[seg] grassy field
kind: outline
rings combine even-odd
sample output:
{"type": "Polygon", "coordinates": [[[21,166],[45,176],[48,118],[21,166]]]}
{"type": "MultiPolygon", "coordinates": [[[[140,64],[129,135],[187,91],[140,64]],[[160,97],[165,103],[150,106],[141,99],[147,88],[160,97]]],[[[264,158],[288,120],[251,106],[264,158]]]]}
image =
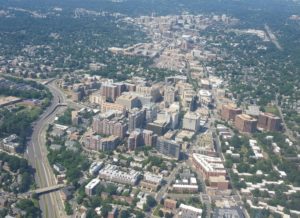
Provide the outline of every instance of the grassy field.
{"type": "Polygon", "coordinates": [[[266,112],[275,114],[275,115],[279,116],[279,112],[277,107],[275,106],[267,106],[264,108],[266,112]]]}

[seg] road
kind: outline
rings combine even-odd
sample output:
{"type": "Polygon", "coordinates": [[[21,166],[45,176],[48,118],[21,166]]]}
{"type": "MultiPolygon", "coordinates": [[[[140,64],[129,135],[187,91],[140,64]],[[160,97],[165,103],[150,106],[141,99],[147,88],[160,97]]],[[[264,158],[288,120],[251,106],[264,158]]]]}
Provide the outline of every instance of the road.
{"type": "MultiPolygon", "coordinates": [[[[275,99],[275,104],[278,110],[283,126],[286,136],[292,140],[293,141],[297,141],[297,140],[294,136],[292,130],[289,129],[284,118],[284,116],[282,112],[282,109],[279,105],[278,98],[279,94],[276,94],[275,99]]],[[[299,151],[300,151],[300,146],[297,144],[295,144],[295,148],[299,151]]]]}
{"type": "Polygon", "coordinates": [[[276,47],[278,49],[281,51],[283,51],[283,49],[281,45],[280,45],[278,40],[274,33],[273,33],[270,28],[266,23],[265,25],[265,29],[271,41],[276,47]]]}
{"type": "MultiPolygon", "coordinates": [[[[31,165],[36,171],[35,175],[35,179],[36,183],[39,188],[43,188],[51,186],[56,185],[56,179],[47,157],[48,152],[45,145],[46,141],[46,131],[48,124],[53,122],[57,114],[63,111],[64,109],[63,107],[59,107],[58,104],[66,103],[66,98],[64,94],[57,88],[53,82],[46,85],[49,89],[53,96],[51,104],[44,112],[34,126],[32,136],[27,149],[26,156],[28,160],[31,165]]],[[[66,217],[64,210],[64,204],[58,191],[46,194],[42,195],[39,202],[43,217],[53,218],[60,217],[66,217]]]]}
{"type": "Polygon", "coordinates": [[[161,188],[157,194],[155,196],[156,201],[159,202],[160,202],[162,198],[163,198],[165,194],[167,194],[168,189],[170,186],[173,180],[174,182],[176,175],[182,167],[182,164],[180,163],[178,163],[177,166],[176,166],[168,177],[168,178],[165,179],[167,183],[163,186],[161,188]]]}

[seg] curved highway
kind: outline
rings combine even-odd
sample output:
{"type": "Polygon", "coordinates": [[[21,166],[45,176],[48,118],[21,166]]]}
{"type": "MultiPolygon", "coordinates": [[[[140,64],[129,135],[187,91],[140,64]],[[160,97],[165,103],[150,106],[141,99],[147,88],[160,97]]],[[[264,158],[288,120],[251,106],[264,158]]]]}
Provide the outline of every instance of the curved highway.
{"type": "MultiPolygon", "coordinates": [[[[48,127],[48,124],[53,122],[57,114],[65,109],[57,105],[67,102],[65,96],[53,83],[47,85],[53,96],[51,104],[44,112],[34,126],[32,136],[27,149],[27,158],[32,167],[36,170],[35,176],[35,180],[38,188],[43,188],[51,186],[56,185],[56,179],[52,169],[47,158],[48,151],[45,145],[46,143],[46,131],[48,127]]],[[[45,194],[40,197],[40,207],[42,211],[42,216],[48,218],[56,218],[66,217],[64,209],[64,204],[58,191],[50,193],[45,194]]]]}

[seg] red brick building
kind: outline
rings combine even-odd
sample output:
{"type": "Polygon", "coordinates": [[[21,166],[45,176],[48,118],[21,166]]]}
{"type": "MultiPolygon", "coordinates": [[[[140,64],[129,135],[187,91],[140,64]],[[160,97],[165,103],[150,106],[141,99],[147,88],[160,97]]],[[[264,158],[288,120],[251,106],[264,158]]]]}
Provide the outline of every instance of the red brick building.
{"type": "Polygon", "coordinates": [[[242,113],[242,110],[236,107],[236,105],[232,104],[225,104],[227,105],[223,105],[221,111],[221,118],[224,120],[229,121],[231,121],[229,120],[234,121],[236,116],[242,113]]]}
{"type": "Polygon", "coordinates": [[[281,119],[277,116],[271,113],[260,113],[258,120],[257,127],[262,129],[266,131],[280,131],[280,129],[281,119]]]}
{"type": "Polygon", "coordinates": [[[252,133],[256,131],[257,124],[257,120],[248,115],[244,114],[239,114],[241,115],[237,115],[235,119],[235,127],[241,132],[243,132],[252,133]]]}

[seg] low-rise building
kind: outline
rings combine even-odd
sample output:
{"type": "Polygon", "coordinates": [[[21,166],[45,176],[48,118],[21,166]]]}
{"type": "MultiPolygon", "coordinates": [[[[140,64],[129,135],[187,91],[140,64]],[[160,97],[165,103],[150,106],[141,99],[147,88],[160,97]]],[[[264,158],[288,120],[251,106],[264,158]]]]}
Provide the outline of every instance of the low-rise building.
{"type": "Polygon", "coordinates": [[[56,172],[60,173],[64,173],[65,172],[65,168],[60,164],[59,163],[55,163],[54,165],[53,163],[53,167],[56,172]]]}
{"type": "Polygon", "coordinates": [[[171,210],[176,210],[177,206],[177,201],[172,199],[165,199],[164,202],[164,208],[173,211],[171,210]]]}
{"type": "Polygon", "coordinates": [[[180,204],[179,209],[180,211],[178,217],[183,218],[201,218],[202,216],[202,209],[201,209],[191,206],[183,204],[180,204]]]}
{"type": "Polygon", "coordinates": [[[158,190],[159,185],[160,186],[163,179],[163,176],[159,174],[157,174],[159,175],[155,174],[149,172],[145,172],[147,173],[144,173],[144,177],[142,181],[140,183],[141,187],[147,188],[155,191],[158,190]]]}
{"type": "Polygon", "coordinates": [[[172,190],[176,192],[185,193],[197,193],[199,189],[198,185],[190,184],[175,184],[172,186],[172,190]]]}
{"type": "Polygon", "coordinates": [[[225,190],[228,189],[229,183],[229,181],[225,179],[226,173],[225,166],[224,168],[223,161],[218,157],[214,157],[201,154],[194,153],[192,156],[192,161],[197,170],[199,170],[205,179],[207,179],[212,186],[221,190],[225,190]]]}
{"type": "Polygon", "coordinates": [[[16,153],[18,148],[20,145],[19,141],[19,137],[15,134],[10,135],[9,137],[5,138],[4,139],[0,141],[0,148],[10,153],[16,153]]]}
{"type": "Polygon", "coordinates": [[[141,173],[132,169],[122,169],[119,167],[115,165],[107,164],[104,168],[100,170],[99,174],[99,178],[102,179],[118,183],[133,185],[137,185],[136,184],[140,177],[141,173]]]}
{"type": "Polygon", "coordinates": [[[214,218],[227,217],[231,217],[244,218],[245,216],[242,209],[239,207],[231,207],[229,208],[216,208],[213,213],[212,217],[214,218]]]}

